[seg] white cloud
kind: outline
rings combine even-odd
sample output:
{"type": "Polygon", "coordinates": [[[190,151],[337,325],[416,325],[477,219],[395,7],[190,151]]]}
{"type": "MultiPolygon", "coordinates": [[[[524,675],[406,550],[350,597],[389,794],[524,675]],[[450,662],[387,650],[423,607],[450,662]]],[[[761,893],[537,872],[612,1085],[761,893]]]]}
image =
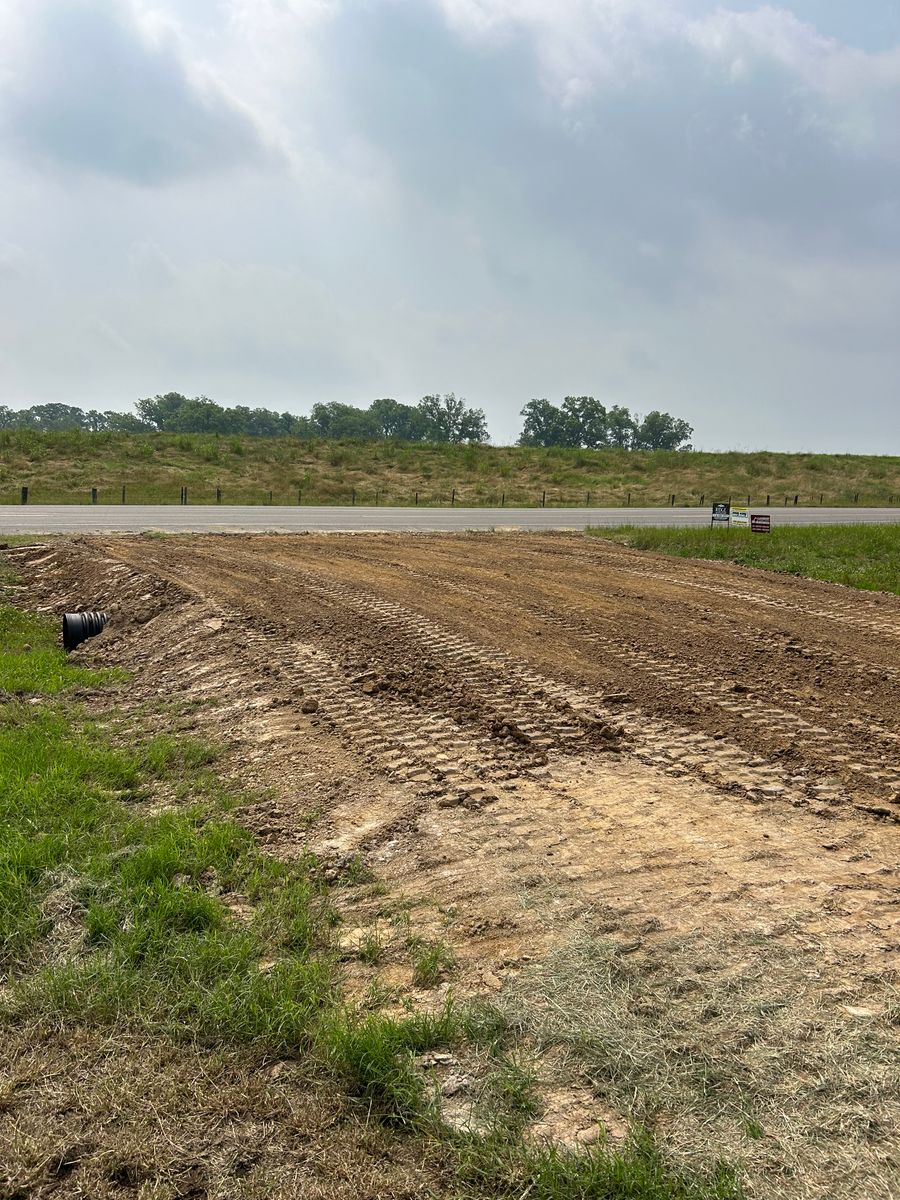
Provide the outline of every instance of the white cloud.
{"type": "Polygon", "coordinates": [[[248,105],[229,94],[208,63],[189,57],[176,27],[158,13],[127,0],[30,0],[27,6],[6,4],[0,98],[5,138],[22,156],[38,164],[70,172],[93,172],[152,186],[245,164],[261,166],[275,157],[248,105]]]}

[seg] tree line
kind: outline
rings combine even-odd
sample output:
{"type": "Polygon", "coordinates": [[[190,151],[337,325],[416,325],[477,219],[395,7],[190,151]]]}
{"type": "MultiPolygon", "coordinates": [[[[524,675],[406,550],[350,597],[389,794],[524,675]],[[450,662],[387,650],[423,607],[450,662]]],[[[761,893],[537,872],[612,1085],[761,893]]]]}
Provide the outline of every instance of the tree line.
{"type": "MultiPolygon", "coordinates": [[[[484,412],[451,393],[425,396],[417,405],[407,405],[388,398],[377,399],[366,408],[335,402],[314,404],[308,416],[244,406],[225,407],[205,396],[191,398],[172,392],[138,400],[134,413],[88,410],[60,403],[40,404],[19,411],[0,405],[0,429],[134,433],[188,433],[374,441],[389,440],[425,443],[483,443],[490,440],[484,412]]],[[[640,419],[621,406],[606,407],[591,396],[567,397],[559,408],[545,399],[532,399],[523,409],[524,425],[518,442],[521,446],[647,449],[688,449],[693,430],[687,423],[657,410],[640,419]]]]}
{"type": "Polygon", "coordinates": [[[559,407],[544,399],[532,399],[520,413],[526,419],[518,443],[523,446],[564,447],[598,449],[611,447],[636,450],[689,450],[693,429],[686,421],[655,410],[642,418],[632,415],[628,409],[619,405],[608,408],[591,396],[569,397],[559,407]]]}

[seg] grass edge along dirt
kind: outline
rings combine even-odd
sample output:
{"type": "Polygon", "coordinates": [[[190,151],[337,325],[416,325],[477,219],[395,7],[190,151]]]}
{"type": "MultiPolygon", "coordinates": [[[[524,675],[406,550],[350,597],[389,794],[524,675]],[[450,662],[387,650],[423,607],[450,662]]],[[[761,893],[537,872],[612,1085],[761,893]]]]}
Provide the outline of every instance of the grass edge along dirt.
{"type": "Polygon", "coordinates": [[[397,1018],[355,1010],[341,998],[331,933],[338,918],[326,884],[312,855],[290,863],[266,857],[229,812],[235,800],[213,770],[215,751],[201,741],[177,735],[148,736],[112,711],[100,721],[89,719],[74,701],[60,698],[63,689],[102,685],[110,676],[72,666],[54,646],[51,622],[3,605],[0,609],[0,948],[5,981],[0,1020],[52,1029],[127,1026],[152,1037],[241,1051],[260,1063],[274,1056],[306,1058],[314,1070],[331,1074],[396,1136],[422,1137],[446,1155],[451,1194],[558,1198],[631,1196],[639,1200],[729,1198],[741,1194],[732,1171],[720,1163],[703,1177],[682,1173],[667,1164],[648,1134],[638,1130],[622,1149],[602,1145],[577,1153],[529,1143],[502,1122],[488,1133],[456,1133],[441,1124],[437,1099],[413,1058],[429,1048],[479,1042],[500,1045],[507,1032],[487,1010],[454,1006],[397,1018]],[[182,800],[159,811],[145,804],[161,786],[182,800]]]}
{"type": "Polygon", "coordinates": [[[900,594],[900,524],[875,526],[871,525],[775,527],[767,534],[755,534],[740,528],[646,528],[626,525],[615,528],[589,528],[587,533],[633,548],[675,556],[727,562],[869,590],[900,594]]]}

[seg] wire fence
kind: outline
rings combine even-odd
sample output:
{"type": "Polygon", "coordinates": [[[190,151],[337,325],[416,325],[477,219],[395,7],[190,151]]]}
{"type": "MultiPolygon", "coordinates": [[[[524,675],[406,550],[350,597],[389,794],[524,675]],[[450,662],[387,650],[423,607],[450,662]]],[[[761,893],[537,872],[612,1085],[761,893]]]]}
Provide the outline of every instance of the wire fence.
{"type": "Polygon", "coordinates": [[[464,485],[434,490],[385,487],[286,487],[275,489],[174,484],[167,487],[149,487],[125,483],[112,487],[90,487],[66,490],[22,484],[17,490],[0,490],[0,504],[96,504],[111,505],[348,506],[518,508],[709,507],[713,502],[728,501],[731,505],[753,507],[886,507],[900,504],[900,495],[876,496],[847,491],[836,496],[821,492],[760,492],[737,495],[718,492],[667,493],[663,496],[650,491],[605,492],[602,488],[586,490],[542,488],[487,491],[464,485]]]}

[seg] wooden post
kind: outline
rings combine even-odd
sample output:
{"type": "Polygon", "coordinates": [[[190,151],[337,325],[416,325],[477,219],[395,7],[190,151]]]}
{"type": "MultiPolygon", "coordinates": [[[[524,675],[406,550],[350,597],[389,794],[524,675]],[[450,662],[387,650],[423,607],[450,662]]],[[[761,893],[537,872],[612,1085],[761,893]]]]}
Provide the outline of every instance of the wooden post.
{"type": "Polygon", "coordinates": [[[98,489],[95,487],[91,487],[91,503],[96,505],[98,497],[98,489]]]}
{"type": "Polygon", "coordinates": [[[354,487],[351,492],[351,505],[355,507],[356,497],[356,492],[354,487]]]}
{"type": "Polygon", "coordinates": [[[670,507],[674,507],[675,501],[675,493],[671,494],[670,503],[670,507]]]}
{"type": "Polygon", "coordinates": [[[770,494],[767,494],[766,499],[766,507],[770,507],[770,494]]]}
{"type": "Polygon", "coordinates": [[[704,502],[705,498],[705,494],[701,494],[699,504],[700,507],[703,507],[704,502]]]}
{"type": "Polygon", "coordinates": [[[21,504],[26,505],[28,504],[29,490],[29,486],[21,486],[21,504]]]}
{"type": "Polygon", "coordinates": [[[794,506],[797,506],[798,504],[799,499],[799,495],[795,493],[794,502],[794,506]]]}
{"type": "Polygon", "coordinates": [[[631,494],[629,491],[627,494],[627,506],[631,507],[630,506],[631,502],[631,494]]]}
{"type": "Polygon", "coordinates": [[[298,488],[298,506],[302,504],[302,488],[298,488]]]}
{"type": "Polygon", "coordinates": [[[419,493],[417,490],[415,493],[415,506],[418,506],[419,502],[419,493]]]}
{"type": "Polygon", "coordinates": [[[505,491],[503,491],[501,497],[501,507],[505,507],[505,491]]]}
{"type": "Polygon", "coordinates": [[[454,488],[451,495],[451,507],[455,507],[455,503],[456,489],[454,488]]]}
{"type": "Polygon", "coordinates": [[[216,491],[216,503],[220,505],[222,498],[222,491],[220,486],[217,486],[216,491]]]}
{"type": "Polygon", "coordinates": [[[273,502],[273,493],[271,489],[268,494],[268,503],[271,505],[273,502]]]}
{"type": "Polygon", "coordinates": [[[542,494],[541,506],[543,509],[546,505],[546,491],[543,491],[542,494]]]}

